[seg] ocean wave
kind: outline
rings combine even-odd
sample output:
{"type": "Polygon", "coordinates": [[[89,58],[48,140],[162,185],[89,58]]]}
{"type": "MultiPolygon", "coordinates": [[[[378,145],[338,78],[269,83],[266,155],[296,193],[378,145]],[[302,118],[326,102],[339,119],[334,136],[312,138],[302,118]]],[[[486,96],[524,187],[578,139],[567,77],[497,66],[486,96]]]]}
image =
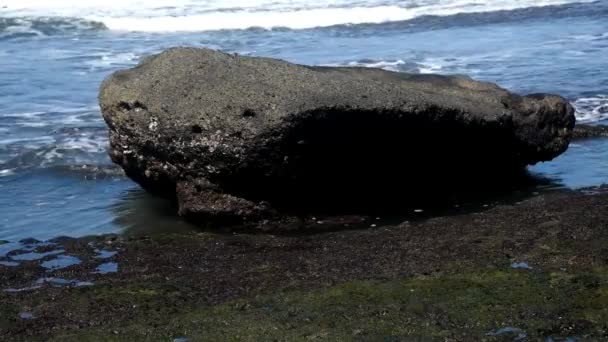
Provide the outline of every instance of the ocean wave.
{"type": "Polygon", "coordinates": [[[11,176],[15,174],[14,169],[0,169],[0,177],[6,177],[11,176]]]}
{"type": "MultiPolygon", "coordinates": [[[[59,140],[55,140],[51,143],[47,140],[41,140],[36,144],[29,144],[28,148],[24,148],[21,154],[4,163],[4,168],[16,168],[43,167],[59,165],[75,165],[97,163],[100,159],[100,155],[105,158],[108,142],[106,138],[84,135],[59,140]],[[44,142],[44,144],[39,143],[44,142]]],[[[18,143],[22,141],[15,141],[12,143],[18,143]]]]}
{"type": "Polygon", "coordinates": [[[576,99],[578,100],[573,101],[573,105],[576,109],[576,113],[577,121],[584,123],[595,122],[604,120],[608,119],[608,95],[600,95],[587,97],[576,99]]]}
{"type": "Polygon", "coordinates": [[[6,128],[8,125],[10,128],[19,127],[34,127],[53,126],[68,127],[85,123],[94,124],[102,124],[103,120],[99,114],[99,108],[97,105],[85,106],[78,106],[67,107],[71,104],[65,104],[64,106],[50,105],[39,105],[34,108],[39,110],[20,112],[0,112],[0,128],[6,128]]]}
{"type": "Polygon", "coordinates": [[[13,135],[0,140],[0,170],[10,170],[10,174],[19,172],[24,170],[60,167],[79,167],[83,165],[104,165],[110,163],[107,151],[108,142],[107,129],[102,126],[97,127],[61,127],[53,131],[51,135],[27,136],[13,135]]]}
{"type": "Polygon", "coordinates": [[[412,73],[431,74],[435,73],[452,74],[474,74],[479,71],[475,69],[466,68],[467,61],[463,58],[447,57],[425,57],[413,54],[399,59],[363,59],[342,63],[323,64],[326,66],[336,66],[359,67],[378,68],[390,71],[412,73]]]}
{"type": "MultiPolygon", "coordinates": [[[[303,29],[341,25],[373,24],[404,21],[425,16],[447,16],[465,13],[492,12],[537,7],[593,2],[596,0],[518,0],[496,1],[440,0],[418,0],[406,2],[393,0],[350,1],[338,0],[313,1],[295,0],[266,0],[244,1],[213,0],[201,2],[193,0],[175,0],[170,7],[162,0],[143,1],[139,0],[92,0],[84,2],[69,0],[0,0],[0,17],[33,18],[33,22],[41,20],[45,23],[54,20],[61,20],[67,25],[82,25],[98,29],[106,27],[111,30],[149,32],[203,31],[234,29],[246,29],[256,27],[268,29],[283,27],[293,29],[303,29]],[[68,20],[64,18],[80,18],[80,21],[68,20]]],[[[20,27],[28,32],[45,32],[35,29],[29,31],[27,22],[22,25],[14,25],[10,27],[20,27]]]]}
{"type": "Polygon", "coordinates": [[[395,60],[383,60],[365,59],[349,62],[345,64],[328,64],[325,66],[341,66],[358,67],[379,68],[391,71],[402,72],[418,72],[418,64],[413,62],[407,62],[401,59],[395,60]]]}
{"type": "Polygon", "coordinates": [[[141,57],[141,56],[133,52],[117,53],[106,52],[94,59],[85,62],[85,66],[86,65],[93,69],[104,69],[118,67],[123,67],[130,66],[136,63],[141,57]]]}
{"type": "Polygon", "coordinates": [[[103,23],[77,18],[64,18],[42,17],[0,17],[0,40],[6,39],[49,36],[68,33],[79,33],[103,30],[107,29],[103,23]]]}
{"type": "Polygon", "coordinates": [[[574,40],[589,41],[587,42],[603,41],[608,40],[608,31],[604,33],[591,35],[578,35],[567,37],[574,40]]]}

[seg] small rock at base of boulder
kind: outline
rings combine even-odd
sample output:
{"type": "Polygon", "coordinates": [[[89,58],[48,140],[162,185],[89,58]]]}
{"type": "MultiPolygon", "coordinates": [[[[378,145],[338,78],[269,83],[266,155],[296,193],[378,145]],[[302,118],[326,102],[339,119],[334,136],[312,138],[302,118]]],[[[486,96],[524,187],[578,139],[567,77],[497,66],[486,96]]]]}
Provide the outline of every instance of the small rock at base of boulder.
{"type": "Polygon", "coordinates": [[[572,139],[574,140],[576,139],[578,140],[583,139],[603,137],[608,137],[608,126],[596,125],[578,124],[574,127],[572,139]]]}

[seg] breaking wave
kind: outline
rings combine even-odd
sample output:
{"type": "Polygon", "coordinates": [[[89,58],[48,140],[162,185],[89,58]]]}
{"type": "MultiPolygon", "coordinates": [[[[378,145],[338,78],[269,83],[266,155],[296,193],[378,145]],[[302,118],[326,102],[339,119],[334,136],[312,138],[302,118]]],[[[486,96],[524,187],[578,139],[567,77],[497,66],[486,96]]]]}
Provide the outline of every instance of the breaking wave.
{"type": "Polygon", "coordinates": [[[601,121],[608,119],[608,95],[597,95],[588,97],[580,98],[573,102],[573,106],[577,109],[576,110],[577,121],[586,123],[590,122],[594,122],[601,121]]]}
{"type": "Polygon", "coordinates": [[[69,33],[83,33],[95,31],[106,30],[105,25],[99,22],[76,18],[64,18],[42,17],[38,18],[34,17],[26,18],[6,18],[0,17],[0,39],[24,38],[31,37],[38,37],[69,33]]]}
{"type": "Polygon", "coordinates": [[[155,32],[202,31],[236,29],[244,29],[256,27],[268,29],[279,28],[302,29],[340,25],[373,24],[403,21],[425,16],[447,16],[466,13],[480,13],[513,10],[527,8],[594,2],[594,0],[512,0],[505,1],[427,0],[397,1],[393,0],[350,1],[342,0],[256,0],[251,1],[239,0],[210,0],[206,1],[184,0],[174,0],[169,7],[166,2],[161,0],[94,0],[84,1],[62,0],[2,0],[0,4],[0,17],[4,22],[4,30],[22,31],[26,34],[43,34],[54,29],[106,29],[122,31],[155,32]]]}

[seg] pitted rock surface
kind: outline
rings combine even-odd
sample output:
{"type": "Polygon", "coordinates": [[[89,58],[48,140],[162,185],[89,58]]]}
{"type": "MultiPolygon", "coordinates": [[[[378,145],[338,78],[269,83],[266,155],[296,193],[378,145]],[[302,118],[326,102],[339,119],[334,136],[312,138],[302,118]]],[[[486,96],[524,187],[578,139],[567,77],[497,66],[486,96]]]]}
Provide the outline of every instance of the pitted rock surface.
{"type": "Polygon", "coordinates": [[[292,221],[291,213],[307,214],[313,210],[355,211],[377,205],[414,202],[424,196],[436,200],[449,197],[452,190],[473,185],[483,187],[504,182],[527,165],[552,159],[567,149],[574,125],[574,109],[560,96],[541,94],[519,96],[490,83],[479,82],[466,77],[396,73],[379,69],[305,66],[274,59],[239,56],[207,49],[175,48],[146,59],[135,68],[114,73],[102,85],[99,99],[104,118],[110,127],[111,160],[123,167],[127,175],[149,190],[177,200],[180,214],[199,222],[260,227],[272,220],[292,221]]]}

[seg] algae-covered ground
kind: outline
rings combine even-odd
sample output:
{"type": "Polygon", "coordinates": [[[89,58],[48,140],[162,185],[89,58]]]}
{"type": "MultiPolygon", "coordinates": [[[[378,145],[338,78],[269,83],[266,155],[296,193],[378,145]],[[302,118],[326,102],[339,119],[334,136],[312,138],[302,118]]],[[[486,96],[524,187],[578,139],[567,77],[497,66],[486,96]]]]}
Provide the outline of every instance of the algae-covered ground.
{"type": "Polygon", "coordinates": [[[298,235],[271,235],[221,234],[209,232],[142,237],[110,236],[79,239],[59,239],[50,244],[24,243],[23,251],[11,251],[1,262],[32,252],[50,253],[60,248],[62,255],[77,256],[81,263],[64,268],[46,269],[39,265],[58,256],[48,255],[39,260],[21,261],[19,266],[0,266],[0,340],[107,341],[213,341],[306,340],[353,341],[513,341],[608,340],[608,190],[600,188],[579,192],[561,191],[545,193],[514,204],[503,205],[481,211],[371,228],[298,235]],[[100,264],[117,263],[117,272],[99,273],[100,264]]]}

